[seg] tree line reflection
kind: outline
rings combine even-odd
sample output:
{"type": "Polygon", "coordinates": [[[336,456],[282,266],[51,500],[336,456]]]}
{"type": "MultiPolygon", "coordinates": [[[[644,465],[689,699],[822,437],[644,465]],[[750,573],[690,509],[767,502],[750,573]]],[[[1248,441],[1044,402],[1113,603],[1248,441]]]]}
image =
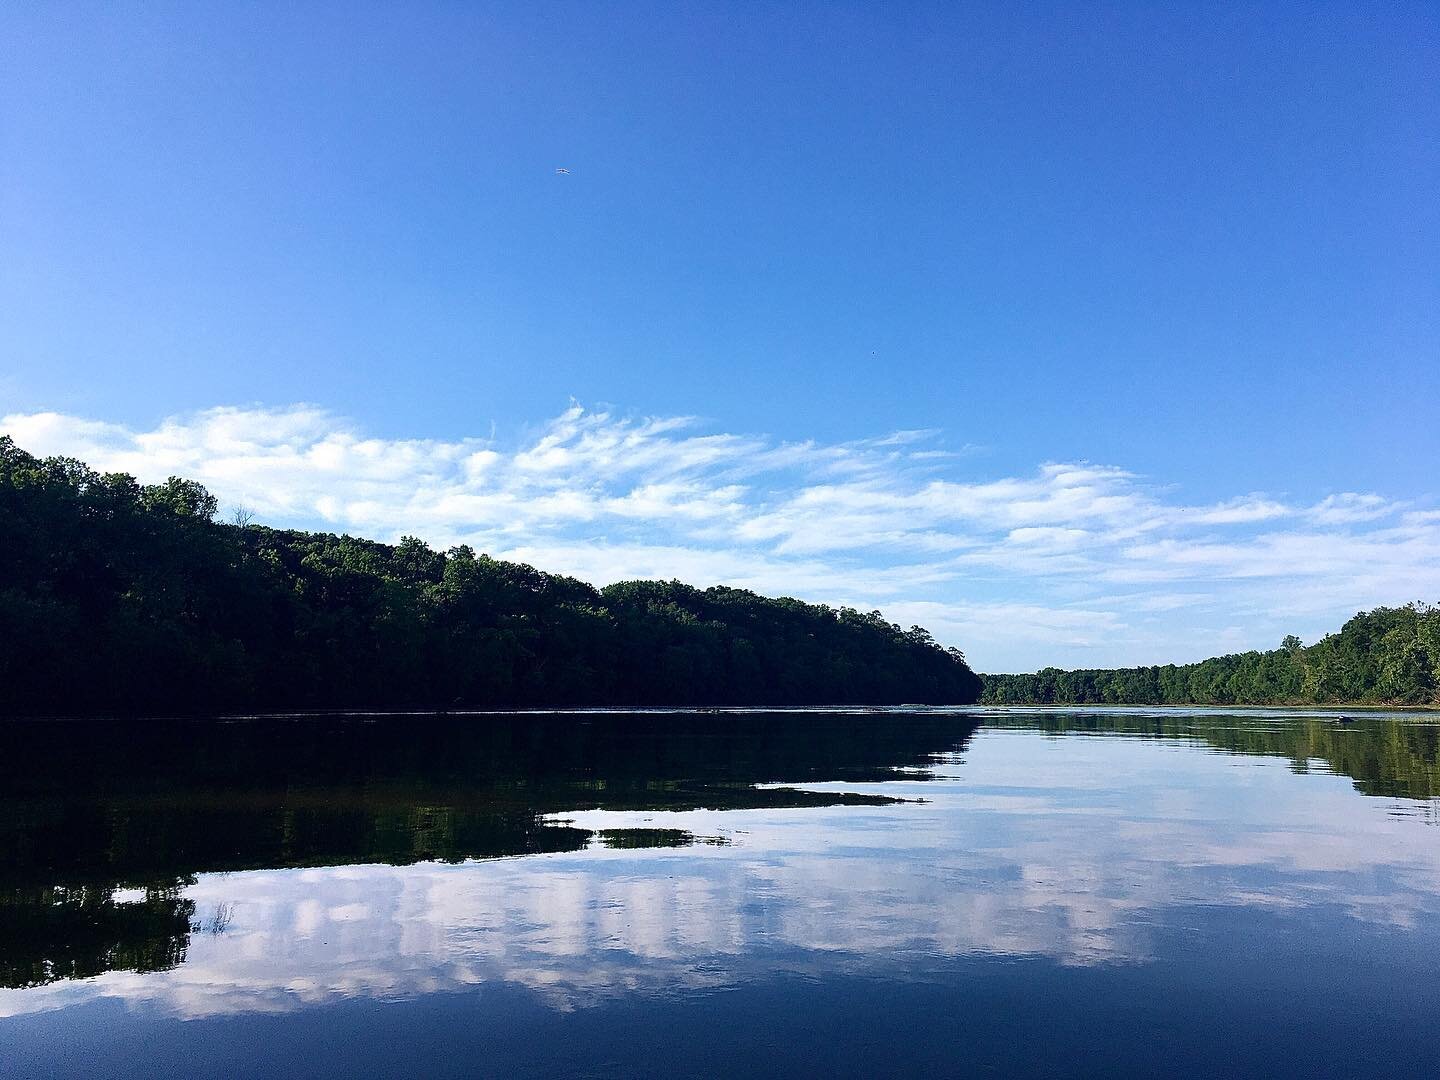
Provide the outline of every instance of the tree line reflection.
{"type": "MultiPolygon", "coordinates": [[[[197,874],[224,871],[469,860],[604,847],[624,849],[716,842],[673,827],[584,829],[554,816],[587,810],[650,811],[871,805],[897,801],[876,793],[804,789],[803,784],[925,779],[924,767],[964,751],[979,722],[974,715],[912,712],[884,714],[638,714],[355,717],[153,724],[39,723],[0,727],[0,985],[20,987],[120,970],[161,971],[183,962],[193,934],[224,932],[223,917],[200,920],[186,892],[197,874]]],[[[1034,729],[1055,736],[1108,735],[1194,741],[1228,752],[1286,758],[1296,772],[1323,766],[1353,779],[1361,794],[1430,799],[1440,793],[1440,727],[1372,716],[1347,725],[1295,716],[1271,721],[1224,715],[989,715],[987,726],[1034,729]]]]}
{"type": "Polygon", "coordinates": [[[1280,718],[1233,713],[1119,714],[1059,712],[1043,714],[1005,714],[986,716],[985,726],[1039,730],[1054,735],[1121,735],[1162,739],[1192,739],[1228,753],[1289,759],[1293,771],[1305,774],[1319,767],[1353,780],[1357,791],[1365,795],[1429,800],[1440,797],[1440,723],[1383,716],[1365,716],[1339,721],[1333,718],[1290,715],[1280,718]]]}
{"type": "Polygon", "coordinates": [[[0,728],[0,984],[14,987],[117,970],[158,971],[183,961],[195,914],[182,892],[198,873],[379,863],[447,862],[579,850],[593,843],[612,848],[676,846],[713,840],[676,829],[582,829],[548,817],[580,810],[669,810],[806,807],[887,803],[886,796],[804,790],[786,785],[824,780],[879,781],[964,745],[976,723],[954,715],[620,714],[502,716],[379,716],[231,722],[169,721],[139,725],[88,721],[15,723],[0,728]]]}

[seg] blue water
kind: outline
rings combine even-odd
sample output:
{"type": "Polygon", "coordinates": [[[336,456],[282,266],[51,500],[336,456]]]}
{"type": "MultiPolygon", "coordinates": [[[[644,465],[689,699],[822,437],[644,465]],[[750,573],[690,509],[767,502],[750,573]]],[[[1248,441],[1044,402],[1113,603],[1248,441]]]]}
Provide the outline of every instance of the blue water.
{"type": "Polygon", "coordinates": [[[1422,719],[1224,711],[906,712],[343,718],[177,724],[138,741],[118,725],[12,725],[0,734],[5,888],[0,893],[0,1069],[8,1075],[610,1076],[817,1075],[1176,1076],[1440,1075],[1440,844],[1436,723],[1422,719]]]}

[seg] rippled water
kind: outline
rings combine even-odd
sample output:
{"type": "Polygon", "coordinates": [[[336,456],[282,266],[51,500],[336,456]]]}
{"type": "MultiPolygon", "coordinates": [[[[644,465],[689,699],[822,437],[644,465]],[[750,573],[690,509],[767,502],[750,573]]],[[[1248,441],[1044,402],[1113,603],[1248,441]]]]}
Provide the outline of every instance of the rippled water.
{"type": "Polygon", "coordinates": [[[1426,718],[1170,710],[1012,711],[1005,710],[299,717],[153,723],[0,724],[0,1068],[13,1074],[762,1075],[1328,1075],[1440,1073],[1433,1018],[1440,1014],[1440,726],[1426,718]]]}

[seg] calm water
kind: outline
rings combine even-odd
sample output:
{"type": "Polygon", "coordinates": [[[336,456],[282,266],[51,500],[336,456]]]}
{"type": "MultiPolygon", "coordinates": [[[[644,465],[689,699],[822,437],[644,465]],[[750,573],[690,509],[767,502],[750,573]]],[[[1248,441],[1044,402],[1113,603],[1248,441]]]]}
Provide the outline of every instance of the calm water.
{"type": "Polygon", "coordinates": [[[772,1075],[1440,1075],[1440,724],[1373,715],[1345,724],[1313,714],[1153,711],[915,712],[606,714],[0,725],[0,1071],[15,1075],[772,1075]]]}

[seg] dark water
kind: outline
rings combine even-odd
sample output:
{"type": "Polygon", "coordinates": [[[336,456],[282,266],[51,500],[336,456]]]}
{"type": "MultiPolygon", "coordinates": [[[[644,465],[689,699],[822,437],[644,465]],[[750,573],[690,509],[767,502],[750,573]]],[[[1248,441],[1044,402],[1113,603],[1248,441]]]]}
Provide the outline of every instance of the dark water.
{"type": "Polygon", "coordinates": [[[650,1075],[1265,1076],[1440,1075],[1440,724],[1373,715],[1345,724],[1309,713],[1133,712],[910,712],[548,715],[0,725],[0,1070],[9,1075],[650,1075]]]}

